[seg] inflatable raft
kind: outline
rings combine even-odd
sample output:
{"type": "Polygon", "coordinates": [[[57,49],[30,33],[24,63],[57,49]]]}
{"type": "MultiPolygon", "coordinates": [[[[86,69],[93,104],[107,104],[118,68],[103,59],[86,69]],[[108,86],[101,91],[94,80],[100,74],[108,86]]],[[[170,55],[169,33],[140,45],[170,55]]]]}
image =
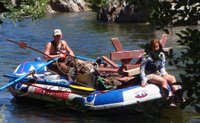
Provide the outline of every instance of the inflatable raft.
{"type": "Polygon", "coordinates": [[[12,75],[4,75],[9,78],[11,83],[12,82],[21,76],[22,76],[33,71],[33,72],[19,81],[10,86],[9,89],[13,96],[19,99],[26,98],[30,100],[37,100],[52,103],[65,102],[66,106],[72,107],[76,104],[85,110],[111,110],[117,108],[123,108],[145,102],[157,100],[162,98],[161,89],[157,86],[149,83],[146,87],[142,87],[136,84],[132,86],[120,88],[100,89],[84,86],[79,85],[72,81],[69,81],[54,73],[48,72],[46,66],[39,70],[37,69],[47,63],[39,59],[34,60],[36,61],[31,61],[25,62],[19,65],[15,70],[12,75]]]}

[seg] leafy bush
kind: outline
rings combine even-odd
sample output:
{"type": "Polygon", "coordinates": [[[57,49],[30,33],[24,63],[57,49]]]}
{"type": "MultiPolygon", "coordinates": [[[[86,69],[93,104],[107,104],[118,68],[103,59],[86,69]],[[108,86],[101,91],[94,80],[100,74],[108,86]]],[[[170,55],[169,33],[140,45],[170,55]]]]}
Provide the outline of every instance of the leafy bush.
{"type": "Polygon", "coordinates": [[[92,10],[96,12],[100,10],[101,8],[105,7],[105,6],[108,1],[109,0],[92,0],[91,2],[91,6],[90,6],[92,10]]]}
{"type": "MultiPolygon", "coordinates": [[[[0,14],[4,14],[7,17],[9,17],[15,21],[19,21],[26,17],[32,17],[30,18],[35,19],[40,18],[44,16],[46,11],[48,0],[21,0],[19,1],[15,4],[5,0],[2,0],[0,3],[4,8],[5,9],[1,9],[0,14]]],[[[3,18],[0,19],[2,23],[2,20],[3,18]]]]}
{"type": "Polygon", "coordinates": [[[166,1],[160,2],[155,0],[153,3],[152,10],[152,12],[150,16],[148,21],[151,23],[155,24],[157,26],[161,26],[159,27],[163,28],[170,25],[171,26],[178,26],[193,25],[197,25],[199,20],[200,20],[200,3],[196,0],[181,0],[171,1],[173,2],[166,1]]]}
{"type": "Polygon", "coordinates": [[[180,39],[177,42],[180,44],[178,45],[184,46],[184,51],[181,52],[181,56],[174,58],[174,63],[175,63],[183,68],[185,72],[185,74],[180,74],[180,77],[182,81],[182,83],[181,83],[183,88],[181,90],[180,89],[181,93],[178,93],[182,95],[185,93],[187,97],[187,100],[183,103],[182,108],[186,107],[184,106],[191,104],[189,105],[195,106],[195,109],[199,109],[196,107],[198,107],[197,105],[200,101],[200,56],[200,42],[199,44],[200,38],[200,31],[196,29],[192,29],[186,28],[187,29],[183,31],[183,30],[176,34],[180,39]]]}

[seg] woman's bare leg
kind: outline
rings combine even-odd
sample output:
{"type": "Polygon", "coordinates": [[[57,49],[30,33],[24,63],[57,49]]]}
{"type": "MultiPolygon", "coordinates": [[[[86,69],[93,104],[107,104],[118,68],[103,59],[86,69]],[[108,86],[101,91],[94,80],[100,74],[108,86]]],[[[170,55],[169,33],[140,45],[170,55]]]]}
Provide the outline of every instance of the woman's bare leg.
{"type": "Polygon", "coordinates": [[[167,89],[168,85],[167,81],[165,79],[158,75],[154,75],[149,81],[151,83],[157,84],[162,86],[162,87],[167,89]]]}
{"type": "Polygon", "coordinates": [[[167,81],[171,86],[173,91],[175,92],[175,91],[179,89],[179,86],[177,85],[172,85],[173,84],[177,81],[176,80],[175,76],[168,74],[167,74],[162,77],[166,80],[167,80],[167,81]]]}

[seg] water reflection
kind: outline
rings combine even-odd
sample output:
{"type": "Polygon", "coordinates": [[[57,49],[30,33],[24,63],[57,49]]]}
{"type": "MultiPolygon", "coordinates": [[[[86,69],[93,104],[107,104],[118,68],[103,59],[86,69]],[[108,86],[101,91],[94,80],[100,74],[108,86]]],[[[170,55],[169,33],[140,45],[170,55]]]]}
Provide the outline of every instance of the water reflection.
{"type": "Polygon", "coordinates": [[[8,107],[10,113],[11,112],[8,116],[13,118],[8,120],[10,121],[8,122],[13,122],[17,120],[18,121],[24,123],[22,122],[27,122],[27,121],[31,123],[40,122],[48,122],[52,123],[54,122],[63,123],[67,122],[72,123],[95,123],[108,123],[113,122],[118,123],[125,122],[129,123],[130,122],[151,123],[159,123],[159,115],[157,114],[151,114],[138,112],[134,114],[124,114],[120,112],[109,112],[94,113],[90,112],[82,113],[76,112],[68,109],[64,110],[63,109],[59,110],[58,108],[45,108],[40,105],[35,104],[31,103],[31,104],[23,102],[17,102],[17,101],[13,99],[12,102],[12,107],[8,107]]]}

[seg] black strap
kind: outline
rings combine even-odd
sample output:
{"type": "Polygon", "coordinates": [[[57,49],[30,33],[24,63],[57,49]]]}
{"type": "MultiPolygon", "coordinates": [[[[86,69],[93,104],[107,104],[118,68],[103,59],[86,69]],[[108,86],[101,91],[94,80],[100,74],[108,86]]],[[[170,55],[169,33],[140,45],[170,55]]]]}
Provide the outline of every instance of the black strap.
{"type": "MultiPolygon", "coordinates": [[[[55,49],[55,50],[60,52],[57,48],[55,41],[51,41],[51,43],[55,49]]],[[[62,41],[61,42],[61,48],[63,48],[64,47],[62,41]]]]}
{"type": "Polygon", "coordinates": [[[56,43],[53,41],[51,41],[51,43],[56,50],[57,48],[56,43]]]}

